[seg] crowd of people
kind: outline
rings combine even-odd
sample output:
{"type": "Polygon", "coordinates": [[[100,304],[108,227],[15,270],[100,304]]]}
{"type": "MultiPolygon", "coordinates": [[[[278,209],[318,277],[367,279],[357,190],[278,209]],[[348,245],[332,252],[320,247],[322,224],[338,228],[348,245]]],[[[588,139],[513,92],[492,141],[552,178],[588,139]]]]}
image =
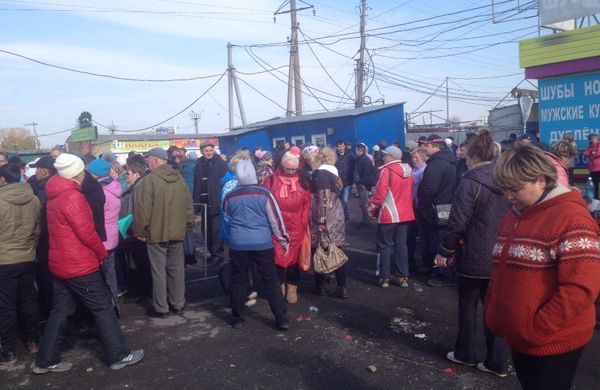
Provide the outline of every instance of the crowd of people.
{"type": "MultiPolygon", "coordinates": [[[[159,318],[182,313],[185,306],[185,264],[195,263],[194,225],[200,214],[211,263],[217,266],[222,287],[229,294],[233,328],[242,328],[247,308],[253,306],[259,293],[267,299],[279,330],[290,328],[286,305],[298,303],[298,287],[317,251],[345,248],[346,225],[352,221],[347,204],[356,195],[361,211],[359,226],[377,223],[375,284],[384,289],[393,284],[406,289],[414,272],[426,276],[431,287],[458,285],[458,334],[453,350],[446,355],[450,361],[502,377],[507,376],[510,353],[519,379],[525,389],[570,388],[582,351],[593,335],[600,274],[599,230],[580,191],[573,187],[573,163],[577,151],[570,134],[550,148],[528,133],[506,144],[494,142],[489,130],[468,134],[460,145],[436,135],[389,146],[383,141],[370,149],[364,142],[352,147],[342,140],[331,147],[279,145],[275,151],[240,149],[227,159],[208,141],[200,146],[201,157],[177,148],[150,150],[142,155],[131,152],[125,161],[109,153],[81,156],[56,149],[29,166],[36,173],[28,178],[23,163],[0,154],[0,205],[0,252],[0,340],[2,364],[15,364],[18,330],[23,334],[28,352],[37,353],[33,373],[67,371],[72,365],[60,359],[60,342],[67,323],[95,323],[108,365],[116,370],[141,361],[145,352],[128,348],[119,325],[118,298],[125,293],[151,297],[147,315],[159,318]],[[481,363],[475,359],[478,302],[484,302],[486,357],[481,363]],[[44,327],[40,342],[40,319],[44,327]]],[[[326,297],[325,281],[335,283],[334,298],[348,299],[347,264],[342,262],[329,274],[314,272],[314,293],[326,297]]],[[[598,136],[593,134],[587,154],[594,181],[599,150],[598,136]]]]}

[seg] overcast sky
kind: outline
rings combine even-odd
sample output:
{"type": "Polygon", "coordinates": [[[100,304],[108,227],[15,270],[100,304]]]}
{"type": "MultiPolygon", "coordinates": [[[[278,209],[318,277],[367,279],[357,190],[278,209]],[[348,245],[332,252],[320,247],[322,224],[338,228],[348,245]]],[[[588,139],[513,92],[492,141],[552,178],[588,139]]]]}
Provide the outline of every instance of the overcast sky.
{"type": "MultiPolygon", "coordinates": [[[[165,120],[189,105],[215,83],[227,67],[227,41],[235,44],[233,58],[241,80],[240,87],[248,123],[285,115],[289,47],[282,45],[251,46],[257,44],[285,42],[290,35],[290,14],[272,16],[282,2],[267,0],[40,0],[0,0],[0,49],[50,64],[103,75],[139,79],[173,79],[214,76],[206,79],[177,82],[137,82],[77,73],[40,64],[0,51],[0,127],[16,127],[36,121],[41,136],[73,127],[80,112],[88,110],[99,123],[127,130],[145,128],[165,120]]],[[[492,1],[392,0],[368,1],[367,44],[370,55],[367,97],[372,101],[383,99],[388,103],[406,101],[406,111],[416,110],[434,90],[450,76],[450,115],[465,121],[480,119],[522,79],[523,72],[518,65],[518,39],[537,36],[537,20],[531,10],[520,14],[506,11],[517,6],[518,1],[504,1],[494,9],[497,19],[520,18],[513,22],[492,23],[492,1]],[[437,18],[431,17],[486,5],[490,7],[437,18]]],[[[321,0],[308,3],[314,6],[316,16],[310,9],[299,12],[301,39],[318,39],[300,46],[301,77],[310,90],[304,89],[304,110],[310,112],[353,107],[354,87],[354,59],[358,49],[359,1],[321,0]]],[[[193,133],[190,110],[201,113],[200,128],[203,133],[224,132],[228,127],[227,100],[227,80],[225,76],[193,106],[163,125],[178,126],[180,133],[193,133]]],[[[433,114],[446,118],[445,97],[435,95],[418,110],[442,110],[433,114]]],[[[68,133],[40,138],[43,146],[63,143],[68,133]]],[[[445,84],[435,93],[445,95],[445,84]]],[[[422,125],[424,116],[414,120],[422,125]]]]}

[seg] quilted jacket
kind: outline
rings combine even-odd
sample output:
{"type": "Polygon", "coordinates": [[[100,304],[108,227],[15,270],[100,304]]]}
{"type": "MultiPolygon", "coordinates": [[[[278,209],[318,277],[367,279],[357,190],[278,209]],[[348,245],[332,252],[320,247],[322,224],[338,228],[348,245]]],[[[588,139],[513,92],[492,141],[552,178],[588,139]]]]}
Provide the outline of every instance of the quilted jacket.
{"type": "Polygon", "coordinates": [[[401,162],[399,159],[380,166],[380,173],[378,182],[373,196],[370,200],[367,206],[367,210],[372,217],[377,216],[377,222],[380,224],[388,224],[414,221],[415,217],[413,207],[413,182],[412,171],[409,165],[401,162]]]}
{"type": "Polygon", "coordinates": [[[81,192],[80,184],[72,180],[56,176],[50,179],[46,185],[47,201],[47,214],[50,246],[49,259],[49,267],[52,274],[60,279],[69,279],[88,275],[99,270],[99,265],[108,255],[95,228],[91,209],[81,192]]]}

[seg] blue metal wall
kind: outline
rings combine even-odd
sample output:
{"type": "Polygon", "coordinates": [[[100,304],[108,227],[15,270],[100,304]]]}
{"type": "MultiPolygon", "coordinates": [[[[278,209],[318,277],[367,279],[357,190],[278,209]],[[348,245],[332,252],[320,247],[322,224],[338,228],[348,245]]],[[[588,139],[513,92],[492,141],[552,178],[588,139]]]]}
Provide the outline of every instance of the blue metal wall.
{"type": "Polygon", "coordinates": [[[393,141],[398,140],[402,146],[405,142],[404,115],[403,104],[395,107],[391,107],[386,109],[361,115],[356,118],[356,134],[357,142],[362,142],[368,145],[370,150],[375,145],[379,144],[382,139],[386,140],[388,145],[391,145],[393,141]]]}
{"type": "Polygon", "coordinates": [[[256,145],[262,146],[266,150],[273,150],[273,140],[277,138],[285,138],[286,142],[292,143],[292,138],[296,136],[304,136],[304,143],[313,143],[312,136],[322,134],[325,138],[328,145],[334,146],[337,140],[343,140],[353,145],[362,142],[366,143],[370,148],[384,139],[390,144],[396,139],[403,145],[405,140],[404,133],[404,116],[403,105],[397,106],[355,116],[320,119],[299,122],[279,124],[237,135],[226,135],[219,138],[220,148],[223,153],[230,155],[237,149],[245,147],[253,151],[256,145]]]}

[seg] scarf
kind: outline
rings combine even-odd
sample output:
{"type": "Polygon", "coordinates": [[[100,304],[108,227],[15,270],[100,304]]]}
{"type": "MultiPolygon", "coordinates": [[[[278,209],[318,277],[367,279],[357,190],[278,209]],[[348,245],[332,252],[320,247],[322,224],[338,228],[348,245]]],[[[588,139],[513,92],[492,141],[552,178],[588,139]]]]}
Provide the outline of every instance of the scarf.
{"type": "Polygon", "coordinates": [[[287,197],[288,199],[290,188],[292,193],[298,191],[297,185],[298,187],[299,177],[297,176],[288,177],[286,176],[279,176],[280,179],[282,183],[282,185],[280,189],[280,193],[279,195],[281,199],[286,199],[287,197]]]}

